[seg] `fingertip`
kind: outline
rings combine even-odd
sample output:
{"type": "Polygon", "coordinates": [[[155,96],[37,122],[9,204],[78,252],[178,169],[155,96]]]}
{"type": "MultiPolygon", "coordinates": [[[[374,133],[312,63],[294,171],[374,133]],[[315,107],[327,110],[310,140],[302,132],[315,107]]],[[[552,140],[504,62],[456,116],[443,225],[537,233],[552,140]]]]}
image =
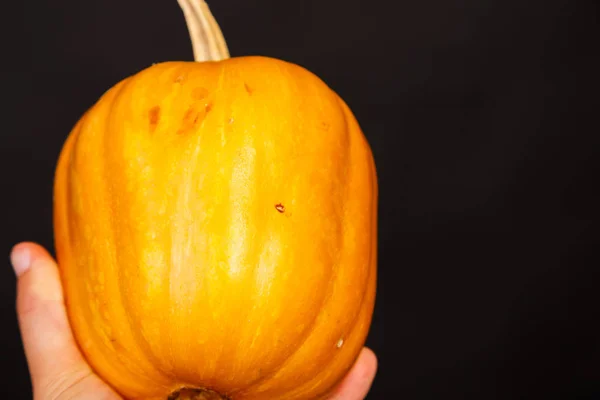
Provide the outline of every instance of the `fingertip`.
{"type": "Polygon", "coordinates": [[[21,276],[30,268],[31,262],[31,252],[27,243],[20,243],[12,247],[10,254],[10,259],[13,270],[17,277],[17,278],[21,276]]]}
{"type": "Polygon", "coordinates": [[[32,258],[52,258],[49,252],[41,245],[35,242],[24,241],[17,244],[13,247],[13,251],[19,251],[26,250],[30,252],[34,257],[32,258]]]}
{"type": "Polygon", "coordinates": [[[329,400],[360,400],[364,399],[369,391],[374,380],[378,365],[378,361],[374,352],[367,347],[363,347],[350,371],[335,391],[329,400]]]}
{"type": "Polygon", "coordinates": [[[15,245],[14,245],[10,253],[10,260],[14,271],[17,277],[18,278],[27,272],[36,262],[43,261],[48,261],[52,262],[53,260],[48,251],[39,244],[32,242],[21,242],[15,245]]]}
{"type": "Polygon", "coordinates": [[[365,346],[362,350],[360,357],[362,359],[361,362],[363,365],[364,371],[370,375],[374,376],[378,368],[378,359],[376,355],[373,350],[365,346]]]}
{"type": "Polygon", "coordinates": [[[368,391],[375,377],[378,366],[378,360],[375,354],[371,349],[364,347],[359,355],[351,373],[352,378],[354,382],[358,383],[368,391]]]}
{"type": "Polygon", "coordinates": [[[17,278],[17,299],[16,304],[17,312],[20,316],[29,315],[32,310],[36,310],[43,313],[46,306],[49,302],[63,302],[62,287],[56,263],[52,257],[41,245],[30,242],[23,242],[14,246],[11,255],[11,259],[17,278]]]}

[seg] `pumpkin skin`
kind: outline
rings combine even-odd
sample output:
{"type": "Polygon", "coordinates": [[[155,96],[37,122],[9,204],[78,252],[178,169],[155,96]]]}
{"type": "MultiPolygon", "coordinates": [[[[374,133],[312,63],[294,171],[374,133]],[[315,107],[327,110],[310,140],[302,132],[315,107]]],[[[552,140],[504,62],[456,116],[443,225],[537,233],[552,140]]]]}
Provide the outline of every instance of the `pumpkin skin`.
{"type": "Polygon", "coordinates": [[[376,292],[377,182],[372,152],[350,109],[323,81],[300,66],[267,57],[239,57],[216,62],[169,62],[154,65],[124,80],[104,94],[73,128],[61,152],[56,171],[54,212],[55,244],[69,318],[78,345],[94,370],[125,398],[164,400],[180,388],[207,388],[235,400],[324,398],[346,374],[364,345],[371,321],[376,292]]]}

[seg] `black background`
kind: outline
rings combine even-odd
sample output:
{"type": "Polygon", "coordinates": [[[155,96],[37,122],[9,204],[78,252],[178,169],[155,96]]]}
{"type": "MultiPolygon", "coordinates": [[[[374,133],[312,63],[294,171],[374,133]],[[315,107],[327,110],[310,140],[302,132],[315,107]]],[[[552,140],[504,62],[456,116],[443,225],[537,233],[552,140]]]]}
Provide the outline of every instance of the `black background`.
{"type": "MultiPolygon", "coordinates": [[[[213,0],[209,3],[224,32],[233,56],[262,54],[298,63],[316,73],[347,101],[359,120],[375,153],[380,185],[379,292],[369,344],[379,355],[380,369],[369,399],[486,399],[581,398],[591,394],[600,376],[598,307],[600,298],[596,277],[598,236],[593,213],[600,204],[597,187],[599,141],[597,74],[599,70],[599,6],[592,1],[444,0],[394,1],[360,0],[213,0]]],[[[183,17],[175,0],[67,0],[16,2],[2,12],[4,45],[2,55],[3,104],[0,165],[4,219],[0,251],[7,256],[12,245],[22,240],[34,240],[52,249],[52,182],[57,156],[69,130],[85,110],[111,85],[155,62],[193,58],[183,17]]],[[[15,280],[7,261],[0,273],[3,343],[1,397],[30,398],[29,380],[14,313],[15,280]]]]}

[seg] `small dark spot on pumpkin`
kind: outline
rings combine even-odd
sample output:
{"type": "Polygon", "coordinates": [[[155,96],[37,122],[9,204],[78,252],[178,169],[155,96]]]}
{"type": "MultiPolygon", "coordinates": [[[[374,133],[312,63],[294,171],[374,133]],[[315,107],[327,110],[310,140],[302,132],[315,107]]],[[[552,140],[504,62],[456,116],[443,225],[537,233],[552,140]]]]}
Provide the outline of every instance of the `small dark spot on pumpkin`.
{"type": "Polygon", "coordinates": [[[176,83],[180,83],[183,82],[184,78],[184,76],[183,75],[179,75],[175,78],[174,82],[176,83]]]}
{"type": "Polygon", "coordinates": [[[188,122],[192,119],[192,115],[194,111],[194,109],[193,108],[189,108],[184,115],[183,119],[184,123],[188,122]]]}
{"type": "Polygon", "coordinates": [[[208,89],[207,89],[203,87],[198,87],[193,89],[191,94],[192,98],[197,100],[201,100],[207,97],[209,93],[208,89]]]}
{"type": "Polygon", "coordinates": [[[186,111],[183,117],[182,124],[180,128],[177,132],[178,135],[181,135],[185,133],[190,129],[191,129],[196,122],[197,122],[199,115],[196,111],[196,114],[195,111],[193,107],[189,107],[186,111]]]}
{"type": "Polygon", "coordinates": [[[230,118],[229,118],[228,122],[229,124],[233,124],[234,120],[234,118],[232,117],[230,118]]]}
{"type": "Polygon", "coordinates": [[[149,121],[151,129],[154,130],[160,119],[160,107],[158,106],[153,106],[149,111],[149,121]]]}
{"type": "Polygon", "coordinates": [[[331,124],[327,122],[323,121],[322,123],[321,121],[321,129],[326,130],[324,131],[329,131],[331,127],[331,124]]]}
{"type": "Polygon", "coordinates": [[[207,103],[205,106],[205,113],[207,113],[207,114],[211,111],[213,107],[212,103],[207,103]]]}
{"type": "Polygon", "coordinates": [[[276,210],[281,213],[284,213],[285,211],[285,206],[280,203],[279,203],[275,205],[276,210]]]}
{"type": "Polygon", "coordinates": [[[252,95],[253,91],[253,89],[246,83],[244,83],[244,85],[246,92],[250,95],[252,95]]]}

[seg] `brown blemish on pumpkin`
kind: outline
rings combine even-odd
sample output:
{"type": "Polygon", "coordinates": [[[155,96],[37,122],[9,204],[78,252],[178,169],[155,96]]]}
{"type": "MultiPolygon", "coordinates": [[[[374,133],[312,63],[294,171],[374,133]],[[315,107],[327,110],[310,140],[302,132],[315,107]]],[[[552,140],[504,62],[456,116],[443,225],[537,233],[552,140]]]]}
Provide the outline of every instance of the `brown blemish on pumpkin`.
{"type": "Polygon", "coordinates": [[[181,135],[185,133],[191,129],[197,122],[199,118],[199,114],[193,107],[189,107],[191,108],[188,108],[183,117],[182,121],[182,125],[178,131],[177,132],[178,135],[181,135]]]}
{"type": "Polygon", "coordinates": [[[279,203],[275,205],[276,210],[281,213],[284,213],[285,211],[285,206],[280,203],[279,203]]]}
{"type": "Polygon", "coordinates": [[[331,127],[331,124],[325,121],[324,121],[320,123],[320,128],[325,131],[329,131],[331,127]]]}
{"type": "Polygon", "coordinates": [[[150,109],[148,114],[151,131],[155,129],[160,119],[160,111],[161,111],[159,106],[155,106],[150,109]]]}
{"type": "Polygon", "coordinates": [[[188,109],[184,115],[183,120],[184,124],[189,124],[191,120],[192,122],[194,111],[196,111],[192,108],[188,108],[188,109]]]}
{"type": "Polygon", "coordinates": [[[244,83],[244,85],[246,92],[250,95],[252,95],[253,91],[253,89],[246,83],[244,83]]]}
{"type": "Polygon", "coordinates": [[[212,103],[207,103],[204,105],[204,109],[198,109],[197,107],[193,106],[187,109],[183,117],[182,121],[182,125],[176,134],[181,135],[186,133],[203,120],[206,116],[212,109],[212,103]]]}
{"type": "Polygon", "coordinates": [[[180,83],[184,81],[184,77],[183,75],[179,75],[175,78],[174,82],[176,83],[180,83]]]}
{"type": "Polygon", "coordinates": [[[197,87],[192,90],[191,97],[196,100],[200,100],[204,99],[208,96],[209,92],[207,88],[201,87],[197,87]]]}

